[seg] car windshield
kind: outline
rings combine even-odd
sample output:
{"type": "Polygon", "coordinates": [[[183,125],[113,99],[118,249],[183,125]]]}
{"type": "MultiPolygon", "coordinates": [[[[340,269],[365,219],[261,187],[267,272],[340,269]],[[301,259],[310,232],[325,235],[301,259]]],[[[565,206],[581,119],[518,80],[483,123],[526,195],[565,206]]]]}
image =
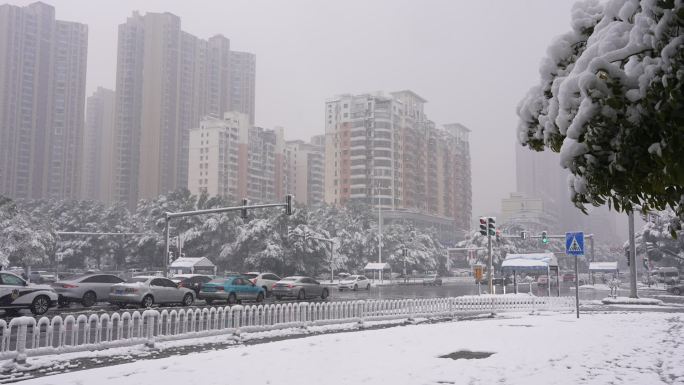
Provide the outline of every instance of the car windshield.
{"type": "Polygon", "coordinates": [[[150,279],[147,277],[132,277],[125,282],[130,283],[140,283],[148,281],[150,279]]]}
{"type": "Polygon", "coordinates": [[[256,278],[258,275],[259,274],[251,273],[246,273],[242,275],[250,279],[256,278]]]}

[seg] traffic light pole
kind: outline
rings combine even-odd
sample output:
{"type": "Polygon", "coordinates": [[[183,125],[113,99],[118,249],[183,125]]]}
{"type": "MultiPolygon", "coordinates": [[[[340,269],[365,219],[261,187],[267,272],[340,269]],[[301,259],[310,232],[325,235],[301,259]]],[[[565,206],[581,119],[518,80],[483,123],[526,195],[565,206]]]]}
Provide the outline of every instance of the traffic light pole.
{"type": "Polygon", "coordinates": [[[488,264],[488,272],[487,276],[488,282],[488,288],[489,294],[493,294],[493,277],[492,272],[493,268],[492,247],[491,233],[488,230],[488,259],[489,257],[488,264]]]}
{"type": "Polygon", "coordinates": [[[629,228],[629,245],[630,277],[630,298],[638,298],[637,287],[637,276],[636,255],[636,251],[634,231],[634,215],[633,211],[628,212],[629,228]]]}
{"type": "Polygon", "coordinates": [[[165,253],[162,265],[164,274],[168,274],[169,244],[169,231],[171,219],[176,218],[228,212],[235,211],[241,211],[245,212],[251,209],[271,208],[276,207],[285,207],[287,216],[292,213],[292,204],[293,196],[288,194],[285,199],[285,203],[277,203],[254,205],[244,205],[240,206],[219,208],[172,213],[168,212],[164,212],[165,228],[165,253]]]}

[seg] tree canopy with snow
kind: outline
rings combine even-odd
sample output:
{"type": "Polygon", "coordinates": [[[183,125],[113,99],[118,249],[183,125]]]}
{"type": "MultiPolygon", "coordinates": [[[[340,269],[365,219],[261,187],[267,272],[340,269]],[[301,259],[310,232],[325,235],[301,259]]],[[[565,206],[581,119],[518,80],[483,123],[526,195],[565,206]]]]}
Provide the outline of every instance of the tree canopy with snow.
{"type": "Polygon", "coordinates": [[[574,204],[585,211],[585,204],[600,205],[607,203],[616,209],[629,211],[638,206],[647,211],[671,208],[684,219],[684,95],[682,91],[684,47],[684,7],[681,0],[610,0],[602,3],[594,0],[576,4],[572,11],[572,31],[555,39],[540,67],[541,83],[532,88],[518,107],[519,122],[518,137],[521,144],[539,152],[547,148],[561,154],[561,166],[571,171],[569,186],[574,204]]]}
{"type": "MultiPolygon", "coordinates": [[[[271,271],[283,274],[301,274],[316,275],[329,272],[331,265],[335,271],[362,272],[366,263],[377,261],[378,251],[377,219],[366,205],[353,203],[345,207],[325,206],[313,209],[298,206],[290,216],[284,214],[282,209],[251,210],[245,220],[235,213],[222,213],[176,218],[171,223],[170,251],[175,256],[179,255],[177,237],[182,240],[182,255],[188,257],[207,257],[222,269],[229,271],[271,271]],[[331,255],[329,243],[314,238],[332,239],[336,251],[331,255]]],[[[0,241],[0,263],[8,258],[17,264],[38,266],[48,259],[55,259],[65,268],[92,268],[116,270],[132,267],[159,268],[164,257],[164,213],[234,206],[238,204],[222,197],[211,197],[206,194],[194,195],[184,188],[158,197],[139,201],[134,213],[119,203],[109,207],[94,201],[29,200],[5,205],[0,200],[0,232],[9,235],[0,241]],[[53,237],[49,229],[101,233],[127,233],[125,236],[98,235],[53,237]],[[23,237],[32,233],[40,242],[15,242],[23,237]],[[23,259],[19,255],[39,255],[41,259],[23,259]],[[42,246],[41,250],[27,250],[30,245],[42,246]],[[25,230],[29,225],[34,227],[34,231],[25,230]]],[[[407,268],[420,271],[435,270],[446,272],[450,265],[445,248],[430,231],[417,229],[406,223],[393,223],[383,228],[383,258],[399,272],[404,264],[401,248],[408,247],[407,268]]]]}

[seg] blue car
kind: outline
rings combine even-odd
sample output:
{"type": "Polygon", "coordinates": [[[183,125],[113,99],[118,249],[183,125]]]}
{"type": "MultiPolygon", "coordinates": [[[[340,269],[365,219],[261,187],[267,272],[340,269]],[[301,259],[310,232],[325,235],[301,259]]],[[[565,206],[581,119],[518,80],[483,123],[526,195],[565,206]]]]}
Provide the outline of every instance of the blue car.
{"type": "Polygon", "coordinates": [[[230,305],[236,304],[239,301],[251,301],[262,302],[266,296],[263,288],[255,285],[250,281],[248,277],[238,276],[231,276],[223,278],[218,278],[202,285],[198,298],[205,300],[207,304],[212,304],[215,300],[226,301],[230,305]]]}

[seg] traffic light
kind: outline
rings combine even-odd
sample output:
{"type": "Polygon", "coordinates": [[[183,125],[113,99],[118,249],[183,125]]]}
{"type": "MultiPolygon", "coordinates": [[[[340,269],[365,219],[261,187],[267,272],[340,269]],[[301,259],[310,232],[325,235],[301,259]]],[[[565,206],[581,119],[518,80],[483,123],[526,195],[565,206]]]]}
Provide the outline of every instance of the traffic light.
{"type": "Polygon", "coordinates": [[[243,198],[242,203],[241,214],[241,218],[243,219],[247,219],[248,215],[247,209],[246,206],[247,206],[249,202],[247,198],[243,198]]]}
{"type": "Polygon", "coordinates": [[[406,248],[402,248],[402,255],[403,257],[407,257],[408,255],[408,249],[406,248]]]}
{"type": "Polygon", "coordinates": [[[541,234],[541,240],[543,244],[548,244],[549,242],[549,240],[548,235],[546,231],[543,231],[541,234]]]}
{"type": "Polygon", "coordinates": [[[292,201],[293,195],[289,194],[287,194],[285,198],[285,211],[286,215],[291,215],[292,213],[292,201]]]}
{"type": "Polygon", "coordinates": [[[487,234],[487,218],[485,217],[480,217],[479,222],[480,220],[480,234],[484,236],[488,235],[487,234]]]}
{"type": "Polygon", "coordinates": [[[488,217],[487,219],[488,225],[488,229],[490,237],[491,236],[496,236],[496,224],[495,222],[496,218],[494,217],[488,217]]]}

